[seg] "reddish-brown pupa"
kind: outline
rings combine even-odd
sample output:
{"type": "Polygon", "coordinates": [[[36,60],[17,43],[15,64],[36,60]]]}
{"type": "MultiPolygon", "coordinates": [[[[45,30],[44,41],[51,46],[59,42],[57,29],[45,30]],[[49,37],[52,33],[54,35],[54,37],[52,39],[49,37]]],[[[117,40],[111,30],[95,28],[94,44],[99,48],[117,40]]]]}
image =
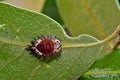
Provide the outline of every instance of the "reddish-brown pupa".
{"type": "Polygon", "coordinates": [[[32,51],[30,52],[39,56],[50,56],[60,52],[62,48],[61,49],[62,44],[60,40],[56,37],[52,37],[46,36],[47,37],[38,38],[40,39],[31,42],[32,45],[29,45],[27,49],[28,51],[32,51]]]}

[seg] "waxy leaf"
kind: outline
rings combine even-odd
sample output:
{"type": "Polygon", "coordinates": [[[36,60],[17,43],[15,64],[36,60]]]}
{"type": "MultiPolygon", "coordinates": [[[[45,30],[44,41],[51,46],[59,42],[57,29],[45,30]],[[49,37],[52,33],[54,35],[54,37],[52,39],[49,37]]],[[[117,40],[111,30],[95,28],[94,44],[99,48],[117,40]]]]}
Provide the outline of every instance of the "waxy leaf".
{"type": "Polygon", "coordinates": [[[81,80],[86,80],[90,79],[93,80],[91,79],[95,80],[93,79],[99,80],[97,79],[104,80],[119,80],[120,78],[120,62],[119,64],[120,58],[120,49],[117,49],[119,50],[114,51],[108,55],[105,56],[99,60],[91,67],[89,71],[84,74],[84,76],[79,80],[83,79],[81,80]]]}
{"type": "Polygon", "coordinates": [[[80,35],[82,36],[72,38],[67,36],[62,28],[58,23],[46,16],[42,14],[27,10],[19,8],[16,7],[6,3],[0,2],[0,80],[68,80],[75,79],[82,75],[96,60],[101,50],[101,46],[98,46],[83,48],[76,47],[72,48],[68,47],[71,46],[68,44],[85,44],[98,41],[98,40],[88,35],[80,35]],[[40,59],[35,56],[30,54],[30,52],[26,51],[27,44],[30,44],[30,40],[31,41],[38,36],[42,36],[40,35],[47,36],[45,35],[58,36],[62,41],[62,49],[61,56],[56,59],[52,59],[51,61],[45,61],[40,59]],[[68,46],[64,47],[65,44],[69,45],[68,46]]]}

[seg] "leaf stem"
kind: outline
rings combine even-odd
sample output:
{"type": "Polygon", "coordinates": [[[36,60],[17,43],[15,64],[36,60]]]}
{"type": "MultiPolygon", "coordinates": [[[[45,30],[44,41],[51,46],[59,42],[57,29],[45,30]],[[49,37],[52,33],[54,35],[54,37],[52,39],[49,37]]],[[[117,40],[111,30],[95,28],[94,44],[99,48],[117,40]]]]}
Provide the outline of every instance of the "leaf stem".
{"type": "MultiPolygon", "coordinates": [[[[105,39],[104,40],[93,43],[83,44],[65,44],[64,43],[63,48],[72,48],[79,47],[80,48],[85,47],[89,47],[98,45],[103,44],[113,39],[118,35],[120,35],[120,24],[116,29],[110,36],[105,39]]],[[[112,47],[112,49],[113,49],[113,48],[112,47]]]]}

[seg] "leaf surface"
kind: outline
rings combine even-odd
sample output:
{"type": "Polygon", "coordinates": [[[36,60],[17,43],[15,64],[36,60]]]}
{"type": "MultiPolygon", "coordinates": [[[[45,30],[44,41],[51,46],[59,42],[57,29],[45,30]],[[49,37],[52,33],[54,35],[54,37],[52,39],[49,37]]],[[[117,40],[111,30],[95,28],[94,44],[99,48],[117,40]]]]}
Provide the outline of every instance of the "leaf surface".
{"type": "Polygon", "coordinates": [[[46,0],[46,1],[43,8],[42,13],[50,17],[56,21],[60,24],[61,24],[62,26],[63,22],[59,13],[58,8],[56,4],[56,0],[46,0]]]}
{"type": "Polygon", "coordinates": [[[120,13],[119,9],[116,3],[117,0],[103,1],[105,0],[59,0],[57,1],[59,9],[59,10],[63,20],[64,20],[65,25],[69,28],[70,31],[73,36],[76,36],[80,34],[88,34],[100,39],[105,38],[113,32],[117,25],[119,25],[120,17],[119,15],[120,13]]]}
{"type": "Polygon", "coordinates": [[[31,53],[25,50],[27,44],[30,44],[31,39],[32,40],[38,36],[42,35],[46,36],[47,35],[56,36],[56,35],[62,40],[62,44],[81,44],[85,43],[85,44],[98,41],[98,40],[88,35],[82,35],[78,37],[72,38],[67,36],[62,28],[58,23],[46,16],[42,14],[27,10],[21,9],[6,3],[0,2],[0,55],[0,80],[48,80],[62,80],[67,79],[65,80],[75,79],[82,75],[96,60],[101,50],[101,46],[98,46],[86,48],[77,48],[79,47],[71,48],[64,48],[62,49],[61,56],[56,59],[53,59],[49,62],[44,61],[30,54],[31,53]]]}
{"type": "Polygon", "coordinates": [[[119,64],[120,58],[120,49],[117,50],[112,52],[111,54],[107,55],[99,60],[91,67],[89,71],[85,73],[85,75],[79,80],[83,79],[81,80],[86,80],[91,79],[92,80],[96,79],[105,80],[119,80],[120,78],[120,74],[119,76],[120,72],[120,62],[119,64]]]}

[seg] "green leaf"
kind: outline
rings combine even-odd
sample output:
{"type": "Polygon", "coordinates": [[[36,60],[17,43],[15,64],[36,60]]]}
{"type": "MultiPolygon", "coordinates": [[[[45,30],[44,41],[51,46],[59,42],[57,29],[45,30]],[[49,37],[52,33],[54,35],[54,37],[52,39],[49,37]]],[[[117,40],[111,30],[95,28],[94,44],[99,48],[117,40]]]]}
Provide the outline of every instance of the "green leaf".
{"type": "MultiPolygon", "coordinates": [[[[115,27],[119,24],[120,18],[119,13],[120,15],[119,8],[117,6],[116,1],[118,0],[112,0],[108,1],[102,0],[65,0],[59,0],[58,3],[59,9],[61,13],[62,17],[66,24],[69,28],[72,34],[75,36],[81,33],[85,33],[90,34],[98,38],[104,38],[108,35],[109,35],[114,31],[115,27]]],[[[119,58],[120,54],[119,50],[117,50],[108,55],[96,62],[92,68],[87,72],[85,73],[83,77],[80,77],[80,80],[115,80],[119,80],[120,78],[119,73],[120,75],[120,71],[119,58]]],[[[103,50],[106,51],[106,50],[107,49],[103,50]]],[[[103,53],[105,53],[104,51],[103,53]]]]}
{"type": "Polygon", "coordinates": [[[120,49],[119,49],[115,51],[114,51],[110,54],[104,57],[99,60],[91,67],[89,71],[85,73],[85,75],[79,80],[83,79],[81,80],[86,80],[91,79],[89,80],[93,79],[98,80],[98,79],[103,80],[119,80],[120,78],[120,74],[119,76],[120,72],[120,62],[119,64],[120,58],[120,49]]]}
{"type": "Polygon", "coordinates": [[[116,1],[117,0],[111,0],[107,1],[103,0],[58,0],[58,5],[62,18],[63,19],[65,23],[68,27],[70,31],[73,36],[77,36],[77,35],[85,33],[86,34],[88,34],[94,36],[99,39],[104,38],[111,34],[113,32],[117,25],[119,25],[120,21],[120,15],[119,17],[120,12],[117,6],[116,1]]]}
{"type": "Polygon", "coordinates": [[[101,50],[101,46],[98,46],[86,48],[79,48],[77,47],[73,48],[69,48],[65,47],[62,49],[61,56],[56,59],[53,58],[52,61],[48,62],[42,60],[28,53],[31,53],[25,50],[27,44],[30,44],[30,41],[37,37],[37,36],[44,35],[44,36],[49,35],[53,36],[57,35],[62,41],[63,46],[66,44],[76,44],[81,44],[85,43],[85,44],[98,41],[98,40],[88,35],[82,35],[78,37],[72,38],[67,36],[62,28],[58,23],[46,16],[42,14],[27,10],[21,9],[22,8],[17,8],[9,4],[4,3],[0,2],[0,80],[68,80],[75,79],[82,75],[85,71],[87,71],[90,66],[96,61],[101,50]]]}
{"type": "MultiPolygon", "coordinates": [[[[64,23],[59,13],[57,3],[56,5],[56,0],[46,0],[46,1],[43,8],[42,13],[50,17],[59,23],[59,24],[64,25],[64,23]]],[[[62,26],[68,35],[72,35],[71,34],[69,30],[66,26],[62,26]]]]}
{"type": "Polygon", "coordinates": [[[119,10],[120,8],[120,0],[116,0],[119,10]]]}
{"type": "Polygon", "coordinates": [[[53,19],[58,22],[59,22],[62,26],[63,22],[59,13],[58,8],[56,4],[56,0],[46,0],[45,4],[43,8],[42,13],[45,14],[53,19]]]}

